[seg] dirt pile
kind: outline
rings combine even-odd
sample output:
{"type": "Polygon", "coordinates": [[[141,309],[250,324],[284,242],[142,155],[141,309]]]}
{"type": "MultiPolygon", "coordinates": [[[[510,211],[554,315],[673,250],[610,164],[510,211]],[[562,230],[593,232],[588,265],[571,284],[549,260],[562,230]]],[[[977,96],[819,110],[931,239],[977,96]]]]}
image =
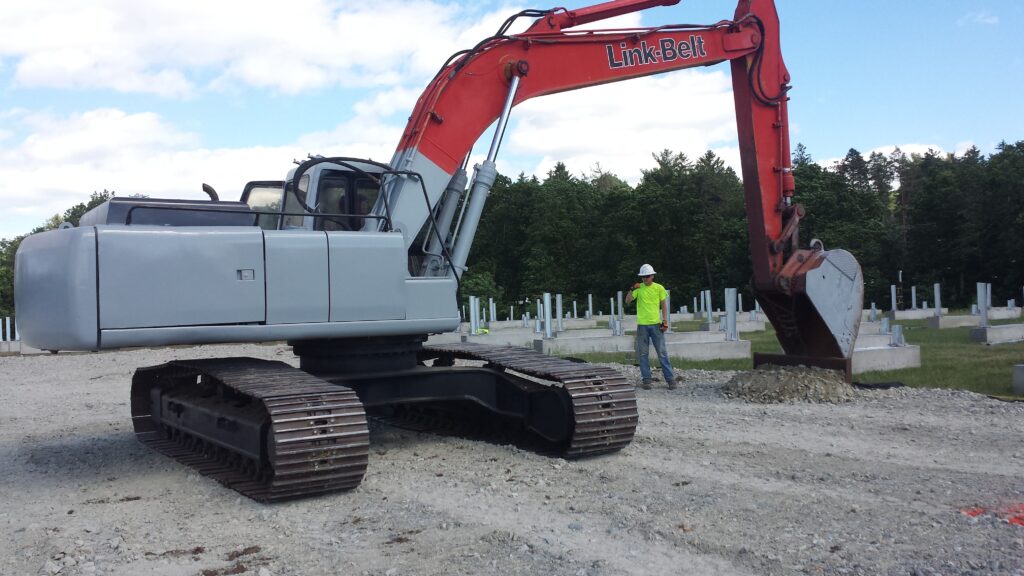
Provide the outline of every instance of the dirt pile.
{"type": "Polygon", "coordinates": [[[723,388],[723,395],[762,404],[793,402],[838,403],[854,400],[854,388],[844,380],[843,374],[837,371],[811,367],[790,367],[770,366],[761,369],[739,372],[728,381],[723,388]]]}

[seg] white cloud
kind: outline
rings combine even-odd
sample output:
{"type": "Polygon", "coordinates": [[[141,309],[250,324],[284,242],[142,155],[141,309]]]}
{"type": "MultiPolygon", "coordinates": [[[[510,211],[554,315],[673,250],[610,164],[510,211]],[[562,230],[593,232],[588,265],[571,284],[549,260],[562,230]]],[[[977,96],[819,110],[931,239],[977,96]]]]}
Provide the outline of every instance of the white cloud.
{"type": "MultiPolygon", "coordinates": [[[[299,0],[285,3],[272,0],[146,0],[96,0],[70,3],[63,0],[36,0],[32,2],[6,2],[0,5],[0,61],[14,68],[14,79],[18,86],[70,89],[102,89],[128,93],[145,93],[174,98],[189,97],[204,89],[226,90],[246,86],[271,89],[290,95],[335,86],[388,86],[407,84],[419,85],[431,77],[448,56],[494,33],[503,20],[521,8],[508,3],[489,11],[472,2],[461,6],[438,0],[384,0],[368,3],[340,0],[299,0]]],[[[600,23],[607,27],[639,25],[640,17],[634,13],[600,23]]],[[[533,20],[519,19],[510,32],[523,31],[533,20]]]]}
{"type": "Polygon", "coordinates": [[[597,164],[631,183],[639,181],[642,169],[654,167],[653,154],[665,149],[686,154],[693,161],[710,149],[721,155],[724,161],[739,172],[739,156],[736,147],[736,125],[730,78],[723,69],[711,72],[685,71],[643,78],[542,97],[522,104],[513,110],[514,126],[506,135],[508,152],[522,156],[543,155],[539,165],[523,166],[521,170],[542,176],[558,161],[562,161],[573,174],[587,174],[597,164]]]}
{"type": "Polygon", "coordinates": [[[241,85],[272,89],[288,94],[334,86],[377,86],[407,83],[422,84],[451,53],[490,35],[514,8],[509,5],[488,13],[475,6],[454,7],[434,0],[385,0],[371,3],[331,0],[301,0],[285,3],[268,0],[150,0],[141,3],[130,0],[98,0],[70,3],[63,0],[37,0],[33,2],[5,2],[0,8],[0,57],[14,67],[14,79],[20,86],[74,89],[107,89],[127,93],[150,93],[170,97],[187,97],[204,88],[225,89],[241,85]]]}
{"type": "Polygon", "coordinates": [[[195,135],[179,131],[162,120],[158,115],[151,113],[128,114],[117,109],[99,109],[66,117],[57,117],[47,114],[35,114],[27,116],[23,119],[24,126],[34,131],[22,144],[19,151],[30,162],[51,163],[55,165],[67,162],[87,163],[100,162],[115,155],[129,158],[148,154],[155,150],[162,150],[195,147],[199,141],[195,135]]]}
{"type": "MultiPolygon", "coordinates": [[[[0,179],[6,215],[0,222],[0,239],[23,234],[71,206],[88,200],[90,193],[107,189],[123,196],[134,194],[174,198],[206,198],[200,187],[205,181],[218,190],[222,199],[236,199],[247,181],[281,179],[292,166],[291,159],[304,157],[308,152],[365,157],[389,161],[403,126],[382,121],[372,101],[356,107],[365,111],[332,130],[303,136],[294,143],[274,147],[202,148],[197,135],[179,129],[154,113],[131,114],[115,109],[101,109],[60,117],[46,114],[0,113],[0,117],[13,118],[29,135],[19,140],[9,139],[0,150],[0,179]]],[[[379,95],[377,100],[389,101],[390,95],[379,95]]]]}
{"type": "MultiPolygon", "coordinates": [[[[31,131],[30,135],[8,148],[0,148],[0,182],[4,183],[3,197],[6,207],[14,213],[34,217],[28,228],[34,227],[50,216],[88,198],[92,191],[114,189],[127,193],[152,191],[175,173],[158,165],[163,158],[181,148],[193,148],[196,143],[194,135],[178,131],[152,113],[129,115],[118,110],[101,109],[65,117],[56,117],[44,114],[31,114],[20,116],[19,127],[31,131]],[[153,175],[147,183],[147,171],[153,175]]],[[[2,229],[1,237],[26,231],[23,224],[19,230],[2,229]]]]}
{"type": "Polygon", "coordinates": [[[954,149],[956,155],[961,156],[965,154],[969,150],[977,145],[972,141],[968,140],[966,141],[962,141],[957,143],[954,149]]]}
{"type": "Polygon", "coordinates": [[[421,93],[419,89],[401,88],[396,88],[373,94],[371,98],[355,104],[353,108],[358,115],[377,118],[386,117],[398,112],[408,115],[413,108],[417,99],[421,93]]]}
{"type": "MultiPolygon", "coordinates": [[[[45,114],[23,114],[15,116],[19,129],[31,133],[18,141],[5,142],[11,146],[0,149],[0,182],[4,183],[3,195],[5,205],[13,217],[0,222],[0,237],[8,237],[23,233],[40,224],[47,218],[87,199],[92,191],[114,190],[123,195],[134,193],[156,195],[193,190],[200,196],[198,171],[204,167],[202,161],[189,162],[182,157],[182,150],[195,150],[198,143],[196,135],[180,131],[153,113],[130,114],[114,109],[100,109],[61,117],[45,114]]],[[[201,160],[208,152],[200,150],[188,153],[201,160]]]]}
{"type": "Polygon", "coordinates": [[[979,11],[971,12],[961,16],[956,23],[960,27],[978,24],[983,25],[999,25],[999,17],[986,10],[981,10],[979,11]]]}

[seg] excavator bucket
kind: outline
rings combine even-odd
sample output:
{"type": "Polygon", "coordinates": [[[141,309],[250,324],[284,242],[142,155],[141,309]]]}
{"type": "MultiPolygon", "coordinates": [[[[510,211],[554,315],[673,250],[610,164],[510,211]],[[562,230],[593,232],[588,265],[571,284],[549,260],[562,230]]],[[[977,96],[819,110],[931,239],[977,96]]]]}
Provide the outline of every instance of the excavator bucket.
{"type": "Polygon", "coordinates": [[[773,325],[785,354],[754,354],[754,368],[763,364],[815,366],[843,371],[848,382],[852,377],[851,361],[862,315],[863,303],[863,279],[860,267],[853,255],[844,250],[801,250],[788,261],[780,277],[782,287],[778,290],[760,290],[756,295],[766,315],[773,325]]]}

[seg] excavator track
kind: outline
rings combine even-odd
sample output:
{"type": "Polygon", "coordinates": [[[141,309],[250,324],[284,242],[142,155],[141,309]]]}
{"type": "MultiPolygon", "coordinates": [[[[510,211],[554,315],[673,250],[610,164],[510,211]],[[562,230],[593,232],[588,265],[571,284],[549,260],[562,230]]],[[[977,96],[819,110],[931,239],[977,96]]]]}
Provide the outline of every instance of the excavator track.
{"type": "Polygon", "coordinates": [[[132,419],[137,438],[146,445],[255,500],[265,502],[311,496],[354,488],[360,483],[366,471],[368,455],[368,430],[364,408],[355,392],[344,386],[331,384],[281,362],[242,358],[176,361],[137,370],[132,383],[132,419]],[[241,448],[220,438],[206,427],[182,427],[176,417],[194,405],[196,414],[209,406],[214,429],[237,430],[249,424],[254,432],[241,432],[241,448]]]}
{"type": "Polygon", "coordinates": [[[492,369],[509,370],[537,378],[558,383],[568,394],[572,407],[572,428],[569,440],[559,455],[571,459],[586,457],[620,450],[632,441],[638,421],[638,414],[634,387],[618,372],[610,368],[548,356],[526,348],[506,346],[494,346],[468,342],[424,346],[424,356],[483,361],[492,369]]]}

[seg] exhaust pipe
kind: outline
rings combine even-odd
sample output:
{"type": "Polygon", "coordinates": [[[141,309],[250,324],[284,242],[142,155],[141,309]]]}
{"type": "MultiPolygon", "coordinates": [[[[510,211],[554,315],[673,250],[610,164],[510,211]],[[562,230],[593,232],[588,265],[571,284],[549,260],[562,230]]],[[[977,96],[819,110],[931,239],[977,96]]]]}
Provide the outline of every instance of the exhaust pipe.
{"type": "Polygon", "coordinates": [[[210,196],[211,200],[215,202],[219,201],[219,197],[217,193],[213,187],[208,184],[204,183],[202,185],[202,190],[210,196]]]}

